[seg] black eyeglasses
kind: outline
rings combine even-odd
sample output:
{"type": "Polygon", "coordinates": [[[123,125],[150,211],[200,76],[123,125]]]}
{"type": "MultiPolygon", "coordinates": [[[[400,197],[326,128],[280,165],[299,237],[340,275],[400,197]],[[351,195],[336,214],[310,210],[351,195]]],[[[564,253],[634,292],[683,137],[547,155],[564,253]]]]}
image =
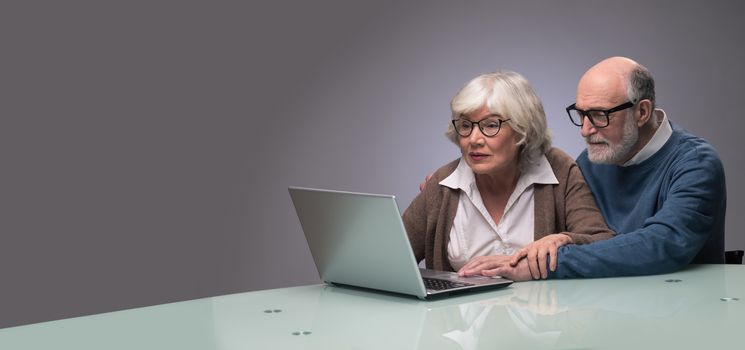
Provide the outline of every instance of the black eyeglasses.
{"type": "Polygon", "coordinates": [[[473,130],[473,125],[478,125],[479,129],[483,135],[490,137],[495,136],[499,132],[502,123],[511,120],[509,119],[505,119],[503,120],[496,117],[488,117],[477,122],[473,122],[462,117],[451,121],[456,131],[460,136],[465,137],[470,136],[473,130]]]}
{"type": "Polygon", "coordinates": [[[576,108],[576,103],[565,108],[573,124],[582,127],[584,117],[587,117],[591,124],[596,128],[603,128],[609,125],[610,114],[633,107],[636,103],[629,101],[612,108],[605,110],[583,110],[576,108]]]}

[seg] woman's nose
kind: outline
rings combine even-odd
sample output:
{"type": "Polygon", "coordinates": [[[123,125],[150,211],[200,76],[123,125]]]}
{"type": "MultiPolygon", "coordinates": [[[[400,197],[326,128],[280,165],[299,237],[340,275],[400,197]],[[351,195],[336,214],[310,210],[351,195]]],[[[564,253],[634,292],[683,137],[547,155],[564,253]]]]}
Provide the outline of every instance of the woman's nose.
{"type": "Polygon", "coordinates": [[[470,143],[476,145],[482,145],[484,142],[485,137],[481,131],[477,126],[476,128],[474,128],[469,136],[470,143]]]}

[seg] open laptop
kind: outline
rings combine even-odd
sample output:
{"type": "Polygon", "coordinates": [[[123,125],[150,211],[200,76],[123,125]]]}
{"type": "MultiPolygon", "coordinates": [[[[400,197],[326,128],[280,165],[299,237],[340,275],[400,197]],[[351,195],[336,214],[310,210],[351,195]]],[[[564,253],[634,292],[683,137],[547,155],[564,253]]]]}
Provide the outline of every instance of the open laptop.
{"type": "Polygon", "coordinates": [[[494,278],[481,276],[461,277],[453,272],[420,269],[415,260],[394,196],[294,187],[290,187],[289,192],[321,279],[327,283],[373,289],[415,296],[422,299],[490,288],[502,287],[512,284],[511,280],[498,277],[494,278]]]}

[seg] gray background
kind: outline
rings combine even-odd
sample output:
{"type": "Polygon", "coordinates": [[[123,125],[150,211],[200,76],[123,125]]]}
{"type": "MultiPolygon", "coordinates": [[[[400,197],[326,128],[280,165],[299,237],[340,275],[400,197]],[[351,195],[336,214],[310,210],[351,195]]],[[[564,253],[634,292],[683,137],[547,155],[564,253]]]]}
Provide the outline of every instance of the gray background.
{"type": "Polygon", "coordinates": [[[659,103],[678,124],[711,141],[720,152],[728,177],[727,249],[745,249],[742,233],[745,190],[737,175],[742,173],[743,124],[740,104],[745,96],[744,3],[729,1],[533,1],[455,2],[340,1],[204,2],[56,2],[0,4],[2,121],[0,133],[0,327],[208,296],[319,282],[285,187],[292,185],[395,194],[402,209],[412,200],[424,175],[458,156],[457,148],[441,136],[449,119],[448,103],[453,94],[474,75],[501,68],[519,71],[531,81],[544,103],[557,146],[576,156],[583,148],[578,129],[569,123],[563,108],[573,102],[577,80],[594,62],[612,55],[627,55],[646,65],[657,78],[659,103]]]}

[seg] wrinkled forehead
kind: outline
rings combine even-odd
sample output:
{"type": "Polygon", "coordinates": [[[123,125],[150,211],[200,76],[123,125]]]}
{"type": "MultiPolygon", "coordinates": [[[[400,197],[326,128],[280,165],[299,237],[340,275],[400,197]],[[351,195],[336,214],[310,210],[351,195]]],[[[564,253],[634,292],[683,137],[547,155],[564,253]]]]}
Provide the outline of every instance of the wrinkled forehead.
{"type": "Polygon", "coordinates": [[[576,103],[576,107],[584,110],[591,109],[607,109],[624,102],[628,99],[625,76],[617,72],[609,71],[590,71],[581,78],[577,88],[576,103]]]}

